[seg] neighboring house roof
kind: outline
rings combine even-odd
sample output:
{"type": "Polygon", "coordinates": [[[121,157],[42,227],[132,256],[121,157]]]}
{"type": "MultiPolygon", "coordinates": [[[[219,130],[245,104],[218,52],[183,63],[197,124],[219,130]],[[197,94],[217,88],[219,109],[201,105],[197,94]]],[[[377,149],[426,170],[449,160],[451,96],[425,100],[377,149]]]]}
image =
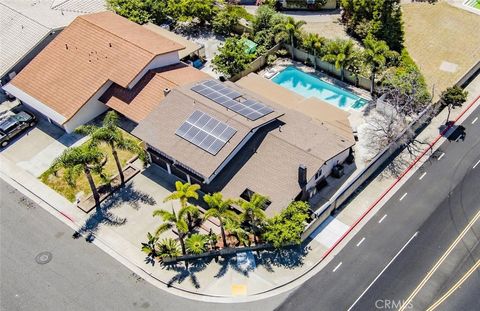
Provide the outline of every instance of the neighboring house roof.
{"type": "MultiPolygon", "coordinates": [[[[190,90],[191,85],[173,89],[164,99],[131,133],[143,140],[156,149],[185,166],[201,177],[208,178],[216,171],[245,137],[252,130],[279,117],[283,112],[278,110],[254,121],[249,120],[232,111],[228,110],[190,90]],[[176,135],[175,132],[190,115],[197,109],[232,127],[237,131],[226,145],[215,155],[209,153],[176,135]]],[[[244,92],[245,96],[250,96],[244,92]]]]}
{"type": "Polygon", "coordinates": [[[173,41],[185,46],[184,50],[179,51],[179,56],[181,60],[191,54],[196,52],[202,48],[202,46],[177,34],[152,23],[149,22],[143,25],[144,27],[157,33],[173,41]]]}
{"type": "Polygon", "coordinates": [[[127,89],[115,84],[110,87],[99,99],[109,107],[124,115],[133,121],[138,122],[142,120],[165,98],[164,91],[167,88],[171,90],[179,86],[209,78],[209,75],[183,63],[177,64],[152,70],[147,73],[132,89],[127,89]]]}
{"type": "Polygon", "coordinates": [[[52,9],[63,11],[86,13],[102,11],[106,10],[106,0],[54,0],[52,4],[52,9]]]}
{"type": "Polygon", "coordinates": [[[0,55],[0,77],[2,77],[9,73],[12,67],[16,65],[23,57],[26,54],[46,36],[51,32],[50,28],[24,15],[1,3],[0,4],[0,40],[1,44],[0,55]]]}
{"type": "Polygon", "coordinates": [[[181,50],[182,46],[148,30],[141,26],[111,12],[103,12],[94,14],[79,16],[64,30],[11,81],[12,85],[43,103],[69,120],[108,80],[126,88],[148,64],[158,55],[181,50]]]}
{"type": "MultiPolygon", "coordinates": [[[[0,2],[21,14],[30,18],[51,29],[63,28],[74,20],[78,16],[87,13],[93,13],[105,10],[105,6],[92,6],[89,11],[86,8],[82,11],[74,11],[58,10],[54,8],[66,1],[64,0],[0,0],[0,2]]],[[[105,4],[107,0],[95,0],[105,4]]],[[[84,2],[89,2],[93,0],[84,0],[84,2]]],[[[75,0],[79,3],[81,1],[75,0]]]]}

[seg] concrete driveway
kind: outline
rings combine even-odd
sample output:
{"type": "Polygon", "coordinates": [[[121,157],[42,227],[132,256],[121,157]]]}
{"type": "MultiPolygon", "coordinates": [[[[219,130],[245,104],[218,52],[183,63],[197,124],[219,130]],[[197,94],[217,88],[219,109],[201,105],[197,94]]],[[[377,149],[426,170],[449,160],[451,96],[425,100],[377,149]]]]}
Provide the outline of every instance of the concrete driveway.
{"type": "Polygon", "coordinates": [[[67,148],[77,144],[81,144],[87,137],[81,139],[81,136],[73,134],[67,134],[61,129],[36,114],[39,121],[35,127],[26,131],[17,137],[6,147],[0,150],[3,155],[8,158],[20,167],[36,177],[40,176],[51,164],[54,159],[58,156],[67,148]]]}

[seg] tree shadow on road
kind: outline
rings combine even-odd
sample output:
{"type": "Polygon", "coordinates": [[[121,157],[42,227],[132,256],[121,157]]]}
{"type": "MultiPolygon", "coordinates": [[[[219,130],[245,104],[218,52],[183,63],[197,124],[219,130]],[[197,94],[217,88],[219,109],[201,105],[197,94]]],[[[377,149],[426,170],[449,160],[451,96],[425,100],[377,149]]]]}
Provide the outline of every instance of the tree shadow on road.
{"type": "Polygon", "coordinates": [[[178,283],[178,284],[182,283],[187,279],[189,279],[193,286],[197,289],[201,287],[199,280],[196,274],[206,269],[212,259],[199,259],[188,263],[188,267],[181,265],[165,265],[164,269],[168,271],[175,271],[177,274],[172,277],[167,283],[167,286],[171,287],[174,283],[178,283]]]}
{"type": "Polygon", "coordinates": [[[248,265],[244,267],[243,268],[239,266],[239,264],[235,255],[229,255],[231,256],[226,256],[220,259],[219,260],[220,269],[219,270],[214,276],[215,278],[219,278],[225,276],[227,272],[231,269],[247,277],[248,277],[250,272],[254,271],[256,267],[255,265],[248,265]]]}

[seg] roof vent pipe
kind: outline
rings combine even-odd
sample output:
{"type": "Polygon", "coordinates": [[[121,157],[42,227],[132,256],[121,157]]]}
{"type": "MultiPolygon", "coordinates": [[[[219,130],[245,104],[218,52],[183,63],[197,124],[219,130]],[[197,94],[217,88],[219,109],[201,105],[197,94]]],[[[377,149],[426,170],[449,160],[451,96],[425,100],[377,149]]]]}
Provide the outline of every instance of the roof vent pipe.
{"type": "Polygon", "coordinates": [[[166,96],[170,93],[171,89],[167,88],[164,88],[163,92],[164,94],[164,96],[166,96]]]}

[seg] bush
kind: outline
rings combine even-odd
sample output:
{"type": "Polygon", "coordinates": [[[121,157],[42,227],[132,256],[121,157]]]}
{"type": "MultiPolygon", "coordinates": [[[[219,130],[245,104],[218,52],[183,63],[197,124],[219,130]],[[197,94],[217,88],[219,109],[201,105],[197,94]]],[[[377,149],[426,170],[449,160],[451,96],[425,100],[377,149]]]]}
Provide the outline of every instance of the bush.
{"type": "MultiPolygon", "coordinates": [[[[391,68],[385,75],[381,82],[381,87],[385,90],[390,90],[395,89],[400,96],[405,98],[405,102],[411,101],[416,111],[419,111],[426,107],[429,103],[431,98],[424,78],[418,67],[405,49],[403,49],[398,60],[398,66],[391,68]]],[[[410,111],[404,111],[409,115],[410,111]]]]}
{"type": "Polygon", "coordinates": [[[235,5],[226,5],[223,9],[219,10],[213,19],[212,23],[213,31],[219,34],[227,35],[233,32],[234,28],[239,22],[241,18],[243,18],[248,21],[254,21],[254,16],[247,12],[243,7],[235,5]]]}
{"type": "Polygon", "coordinates": [[[165,18],[165,4],[160,1],[149,0],[145,1],[139,0],[107,0],[107,6],[112,10],[118,14],[132,21],[137,23],[142,24],[146,23],[150,21],[158,23],[162,22],[165,18]]]}
{"type": "Polygon", "coordinates": [[[258,44],[264,46],[267,50],[275,45],[275,37],[280,28],[274,27],[284,23],[286,19],[284,15],[278,13],[270,7],[265,5],[261,5],[257,11],[253,25],[254,41],[258,44]]]}
{"type": "Polygon", "coordinates": [[[386,42],[390,49],[399,52],[403,49],[404,34],[401,9],[400,6],[400,0],[378,0],[374,1],[356,0],[341,0],[340,4],[343,9],[342,14],[343,21],[346,25],[348,32],[361,39],[365,39],[369,33],[378,39],[386,42]]]}
{"type": "Polygon", "coordinates": [[[192,254],[201,254],[207,251],[207,245],[210,241],[209,237],[204,235],[195,233],[196,234],[193,234],[185,240],[185,245],[188,252],[192,254]]]}
{"type": "Polygon", "coordinates": [[[445,91],[442,92],[440,101],[443,106],[447,106],[454,107],[460,106],[466,101],[468,94],[468,92],[463,90],[461,87],[457,86],[447,88],[445,91]]]}
{"type": "Polygon", "coordinates": [[[306,225],[306,221],[309,217],[308,213],[309,211],[309,203],[300,201],[293,202],[279,214],[268,220],[268,223],[263,237],[265,241],[271,244],[276,248],[278,248],[289,245],[297,244],[301,244],[301,237],[306,225]]]}
{"type": "MultiPolygon", "coordinates": [[[[187,22],[195,21],[202,25],[206,23],[211,23],[216,14],[219,9],[215,4],[215,0],[168,0],[166,7],[166,13],[176,21],[187,22]]],[[[152,0],[148,0],[155,2],[161,2],[163,1],[152,0]]]]}
{"type": "Polygon", "coordinates": [[[156,244],[157,252],[158,256],[161,258],[173,257],[177,257],[181,255],[181,254],[177,240],[170,238],[166,238],[156,244]]]}
{"type": "Polygon", "coordinates": [[[281,58],[285,57],[289,55],[289,52],[285,49],[279,49],[276,53],[277,56],[281,58]]]}
{"type": "Polygon", "coordinates": [[[275,54],[271,54],[267,56],[267,64],[270,65],[274,63],[277,59],[277,56],[275,54]]]}
{"type": "Polygon", "coordinates": [[[225,43],[218,49],[219,53],[214,56],[212,63],[216,72],[226,75],[231,77],[241,72],[247,68],[252,60],[255,58],[255,55],[247,53],[245,47],[245,38],[232,37],[226,39],[225,43]]]}

